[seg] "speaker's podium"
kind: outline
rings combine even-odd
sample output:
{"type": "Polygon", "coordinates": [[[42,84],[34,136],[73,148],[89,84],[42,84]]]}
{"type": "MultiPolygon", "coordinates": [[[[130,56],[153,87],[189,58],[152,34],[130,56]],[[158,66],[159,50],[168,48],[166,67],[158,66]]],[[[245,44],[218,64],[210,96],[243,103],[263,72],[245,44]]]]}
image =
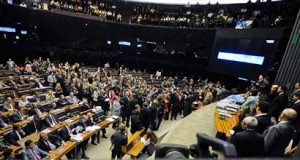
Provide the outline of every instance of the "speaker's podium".
{"type": "Polygon", "coordinates": [[[234,126],[238,124],[239,120],[238,111],[241,107],[240,103],[236,103],[238,102],[234,99],[229,98],[225,98],[217,103],[217,106],[214,115],[214,119],[217,132],[217,136],[225,137],[223,136],[230,137],[231,135],[231,130],[234,126]]]}

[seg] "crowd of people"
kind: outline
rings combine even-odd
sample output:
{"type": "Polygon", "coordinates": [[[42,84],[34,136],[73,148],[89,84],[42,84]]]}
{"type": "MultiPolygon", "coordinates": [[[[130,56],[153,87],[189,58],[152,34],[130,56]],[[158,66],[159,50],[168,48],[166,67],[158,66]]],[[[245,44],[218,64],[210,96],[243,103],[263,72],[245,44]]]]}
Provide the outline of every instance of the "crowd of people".
{"type": "Polygon", "coordinates": [[[189,28],[238,28],[265,27],[288,26],[292,26],[298,12],[297,2],[285,2],[273,3],[269,2],[263,3],[259,2],[255,3],[250,2],[246,4],[234,5],[209,5],[195,5],[179,6],[175,7],[143,4],[135,7],[133,11],[133,15],[131,19],[131,23],[167,26],[189,28]]]}
{"type": "MultiPolygon", "coordinates": [[[[196,101],[201,105],[209,104],[217,100],[226,97],[229,91],[220,82],[214,83],[207,79],[203,80],[199,79],[195,81],[186,77],[181,79],[176,77],[164,77],[159,74],[149,74],[129,69],[123,66],[115,69],[111,68],[108,62],[101,68],[92,68],[81,66],[76,62],[73,66],[67,62],[56,64],[52,62],[48,59],[44,60],[42,58],[31,60],[27,58],[23,64],[18,65],[10,58],[5,65],[1,65],[0,70],[14,73],[17,77],[11,75],[0,82],[0,89],[2,96],[2,108],[0,122],[2,129],[13,124],[13,132],[11,132],[9,138],[4,138],[7,144],[14,145],[20,145],[16,142],[25,136],[40,131],[46,127],[52,127],[59,123],[57,116],[54,111],[71,104],[76,104],[80,105],[83,111],[101,106],[105,115],[121,116],[121,121],[124,125],[123,130],[129,127],[132,134],[144,128],[145,133],[158,130],[163,120],[175,120],[189,115],[195,108],[191,108],[192,103],[196,101]],[[43,94],[36,92],[31,96],[22,91],[24,86],[41,89],[46,88],[43,94]],[[43,113],[38,103],[43,101],[50,103],[50,108],[45,119],[41,119],[43,113]],[[15,123],[25,119],[28,116],[34,116],[34,119],[23,129],[15,123]],[[5,113],[11,111],[16,116],[7,117],[5,113]],[[28,111],[24,112],[25,107],[28,111]]],[[[45,153],[53,150],[63,143],[70,139],[70,134],[81,131],[75,130],[76,126],[81,126],[85,129],[85,124],[88,126],[93,124],[93,116],[89,114],[81,117],[79,121],[74,125],[67,125],[58,133],[54,135],[50,134],[45,135],[41,134],[41,142],[34,147],[30,141],[25,143],[26,148],[37,148],[36,152],[40,152],[41,156],[48,155],[45,153]],[[50,149],[46,150],[42,139],[47,139],[48,136],[50,149]]],[[[89,158],[85,153],[89,139],[81,144],[79,148],[82,153],[82,158],[89,158]]],[[[67,158],[74,158],[74,154],[78,152],[73,150],[67,154],[67,158]]],[[[91,137],[91,144],[98,145],[95,141],[97,137],[91,137]]],[[[22,157],[30,159],[26,149],[22,157]]],[[[113,129],[118,129],[117,123],[113,123],[113,129]]],[[[103,137],[106,138],[105,129],[102,132],[103,137]]],[[[10,150],[8,156],[15,156],[10,150]]]]}
{"type": "MultiPolygon", "coordinates": [[[[4,80],[0,81],[0,92],[5,99],[0,102],[3,104],[0,120],[1,129],[13,124],[13,130],[8,138],[3,138],[11,145],[20,145],[16,142],[26,136],[42,130],[46,127],[52,127],[59,122],[54,111],[70,104],[77,104],[81,106],[83,111],[101,106],[105,114],[120,117],[121,127],[115,122],[112,127],[118,131],[111,137],[111,141],[120,147],[125,144],[127,130],[132,134],[143,129],[145,133],[157,131],[164,120],[175,120],[189,115],[193,110],[226,97],[230,94],[238,94],[236,90],[229,90],[219,82],[213,83],[207,79],[201,80],[173,77],[163,77],[160,72],[153,74],[132,70],[123,66],[112,68],[108,62],[101,68],[92,68],[85,66],[80,66],[78,62],[72,65],[67,62],[56,64],[47,59],[40,58],[32,60],[26,59],[23,65],[18,65],[10,58],[5,65],[1,65],[0,70],[14,73],[18,77],[9,76],[4,80]],[[40,93],[36,92],[30,98],[21,92],[24,85],[34,88],[47,88],[43,99],[40,93]],[[42,111],[38,108],[41,101],[49,102],[51,107],[45,118],[41,120],[42,111]],[[33,120],[24,128],[15,124],[27,116],[34,116],[33,120]],[[8,111],[13,111],[13,117],[5,117],[8,111]],[[28,111],[24,113],[26,106],[28,111]]],[[[294,147],[298,145],[300,134],[299,126],[300,82],[295,83],[295,89],[291,95],[287,95],[287,87],[271,84],[268,77],[260,75],[258,81],[250,85],[244,96],[246,100],[239,111],[240,123],[234,127],[229,142],[235,145],[239,157],[284,157],[286,148],[293,139],[291,146],[294,147]]],[[[75,130],[76,126],[94,125],[93,114],[89,113],[80,118],[76,124],[66,124],[60,133],[54,134],[41,133],[36,147],[31,140],[24,143],[26,148],[22,154],[25,160],[34,155],[26,150],[34,148],[40,157],[47,156],[49,152],[70,139],[70,135],[81,131],[75,130]]],[[[82,158],[89,159],[85,153],[89,139],[80,145],[79,149],[82,153],[82,158]]],[[[113,157],[123,155],[119,147],[111,153],[113,157]]],[[[17,156],[8,148],[5,152],[5,156],[10,157],[17,156]]],[[[73,150],[66,155],[72,159],[79,150],[73,150]]],[[[91,143],[97,145],[96,136],[92,136],[91,143]]],[[[106,130],[102,129],[103,138],[107,138],[105,134],[106,130]]]]}
{"type": "Polygon", "coordinates": [[[270,83],[268,77],[260,75],[258,81],[250,86],[248,91],[245,95],[246,100],[239,111],[240,123],[232,128],[232,135],[229,139],[230,142],[235,145],[239,157],[285,157],[292,153],[287,151],[294,150],[297,145],[298,147],[300,134],[299,135],[300,115],[299,107],[300,103],[300,82],[297,82],[291,95],[288,95],[286,86],[273,84],[270,83]]]}
{"type": "Polygon", "coordinates": [[[105,20],[112,21],[121,22],[122,20],[122,16],[118,11],[117,13],[116,5],[100,0],[95,1],[89,0],[66,1],[64,0],[52,0],[50,1],[30,1],[26,2],[24,1],[18,2],[20,1],[14,1],[13,4],[18,5],[21,7],[27,8],[31,8],[39,10],[44,10],[51,11],[54,9],[58,10],[71,11],[69,12],[83,13],[89,15],[97,16],[103,21],[107,21],[105,20]]]}

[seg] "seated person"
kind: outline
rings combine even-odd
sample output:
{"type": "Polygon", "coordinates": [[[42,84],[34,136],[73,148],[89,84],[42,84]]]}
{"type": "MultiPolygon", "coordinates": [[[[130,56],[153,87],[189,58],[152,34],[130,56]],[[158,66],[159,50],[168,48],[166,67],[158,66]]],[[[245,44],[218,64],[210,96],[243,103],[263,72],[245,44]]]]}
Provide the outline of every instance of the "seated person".
{"type": "Polygon", "coordinates": [[[49,102],[53,102],[56,98],[52,90],[49,90],[46,95],[46,101],[49,102]]]}
{"type": "Polygon", "coordinates": [[[28,116],[25,115],[21,109],[22,108],[17,107],[15,108],[16,110],[12,115],[12,117],[11,117],[14,123],[15,123],[19,122],[23,120],[28,116]]]}
{"type": "MultiPolygon", "coordinates": [[[[66,122],[66,125],[61,129],[60,134],[61,137],[65,142],[70,140],[72,134],[75,134],[75,127],[74,129],[70,122],[66,122]]],[[[68,153],[66,154],[67,158],[71,159],[75,158],[76,153],[78,153],[80,148],[78,147],[75,148],[68,153]],[[77,152],[76,150],[77,148],[77,152]]]]}
{"type": "Polygon", "coordinates": [[[10,96],[9,98],[8,96],[7,101],[5,101],[5,104],[4,102],[3,107],[4,111],[13,111],[15,107],[15,104],[12,98],[10,96]]]}
{"type": "Polygon", "coordinates": [[[56,104],[58,103],[54,102],[51,102],[51,109],[54,110],[62,108],[56,104]]]}
{"type": "Polygon", "coordinates": [[[14,151],[12,149],[8,149],[8,148],[4,150],[3,155],[5,160],[11,160],[16,159],[16,157],[14,151]]]}
{"type": "Polygon", "coordinates": [[[13,99],[19,98],[18,94],[14,91],[16,90],[13,90],[9,93],[7,93],[7,96],[12,98],[13,99]]]}
{"type": "Polygon", "coordinates": [[[87,100],[85,99],[84,98],[82,102],[84,103],[81,105],[81,109],[82,111],[86,111],[93,108],[89,105],[87,100]]]}
{"type": "Polygon", "coordinates": [[[49,155],[48,153],[42,150],[37,146],[36,146],[32,140],[27,140],[26,142],[25,140],[25,144],[24,142],[26,148],[24,149],[22,153],[23,157],[23,160],[40,160],[44,157],[49,155]]]}
{"type": "MultiPolygon", "coordinates": [[[[75,133],[77,134],[82,132],[86,130],[86,127],[88,127],[88,117],[87,115],[83,115],[81,119],[79,120],[78,121],[75,125],[76,125],[75,133]]],[[[85,151],[87,149],[87,145],[89,140],[89,138],[87,139],[83,142],[80,145],[81,150],[82,148],[82,156],[81,158],[85,159],[89,159],[86,154],[85,151]]]]}
{"type": "Polygon", "coordinates": [[[49,113],[45,118],[45,124],[49,127],[53,127],[57,124],[59,123],[59,122],[55,114],[54,115],[54,110],[50,110],[49,113]]]}
{"type": "Polygon", "coordinates": [[[21,128],[21,126],[15,125],[13,125],[13,129],[10,133],[10,135],[8,141],[9,143],[16,146],[20,146],[18,142],[16,141],[18,141],[25,137],[26,135],[21,128]]]}
{"type": "Polygon", "coordinates": [[[73,92],[70,92],[70,95],[66,97],[66,98],[68,102],[68,103],[72,104],[76,104],[80,103],[80,100],[75,96],[73,92]]]}
{"type": "Polygon", "coordinates": [[[36,133],[41,131],[43,126],[42,123],[41,119],[36,115],[34,115],[34,118],[26,125],[24,129],[27,135],[29,135],[33,133],[36,133]]]}
{"type": "Polygon", "coordinates": [[[4,128],[10,125],[11,122],[9,120],[0,110],[0,127],[3,128],[4,128]]]}
{"type": "Polygon", "coordinates": [[[23,95],[19,101],[18,104],[18,106],[22,108],[23,107],[24,107],[28,106],[30,102],[28,101],[25,95],[23,95]]]}
{"type": "Polygon", "coordinates": [[[64,144],[65,143],[63,139],[60,136],[48,134],[44,132],[41,132],[40,137],[37,143],[38,147],[44,151],[48,152],[53,151],[62,144],[64,144]]]}
{"type": "Polygon", "coordinates": [[[36,116],[41,117],[42,115],[42,113],[40,109],[39,110],[39,106],[38,103],[33,103],[29,109],[28,110],[28,114],[29,116],[38,115],[36,116]]]}
{"type": "Polygon", "coordinates": [[[250,116],[246,117],[245,117],[241,123],[241,124],[243,131],[236,133],[232,135],[230,141],[235,147],[237,151],[238,155],[238,157],[262,157],[264,154],[264,137],[260,134],[255,131],[255,127],[256,128],[258,123],[256,118],[250,116]]]}
{"type": "Polygon", "coordinates": [[[35,92],[33,97],[30,99],[28,100],[31,102],[41,102],[42,101],[39,93],[37,92],[35,92]]]}
{"type": "Polygon", "coordinates": [[[61,94],[59,99],[57,103],[59,107],[60,106],[61,108],[69,104],[68,100],[67,100],[63,94],[61,94]]]}
{"type": "Polygon", "coordinates": [[[18,87],[15,81],[14,80],[13,76],[9,76],[7,81],[5,82],[4,83],[9,86],[11,87],[18,88],[18,87]]]}

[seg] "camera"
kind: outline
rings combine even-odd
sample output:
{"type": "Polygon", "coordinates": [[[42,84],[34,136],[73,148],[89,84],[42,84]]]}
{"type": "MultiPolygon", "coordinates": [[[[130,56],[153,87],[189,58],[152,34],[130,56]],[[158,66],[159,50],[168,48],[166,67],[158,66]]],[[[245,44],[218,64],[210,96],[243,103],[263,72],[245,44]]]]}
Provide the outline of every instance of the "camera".
{"type": "Polygon", "coordinates": [[[197,136],[197,144],[193,144],[188,147],[184,145],[174,144],[158,144],[156,147],[155,159],[182,159],[189,159],[189,155],[190,156],[196,159],[201,158],[211,158],[216,157],[218,156],[214,153],[210,151],[210,146],[214,152],[215,151],[216,151],[220,154],[224,154],[222,155],[226,158],[230,158],[237,157],[237,153],[235,148],[234,145],[228,142],[215,138],[214,138],[202,133],[197,133],[196,138],[197,136]]]}

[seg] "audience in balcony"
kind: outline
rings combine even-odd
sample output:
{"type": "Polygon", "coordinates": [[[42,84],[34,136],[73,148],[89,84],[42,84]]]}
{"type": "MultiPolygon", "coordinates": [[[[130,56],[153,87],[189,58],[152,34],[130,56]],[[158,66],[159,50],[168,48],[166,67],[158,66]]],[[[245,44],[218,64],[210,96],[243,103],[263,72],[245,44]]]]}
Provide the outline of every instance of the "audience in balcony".
{"type": "Polygon", "coordinates": [[[255,3],[250,2],[246,4],[234,5],[218,5],[220,4],[212,5],[210,4],[202,6],[198,5],[190,6],[182,7],[184,6],[177,6],[171,7],[167,6],[151,5],[148,4],[136,6],[133,11],[133,15],[131,19],[131,23],[167,26],[189,28],[234,28],[238,24],[243,23],[243,25],[252,25],[252,27],[273,27],[280,26],[293,25],[298,9],[295,5],[300,2],[296,2],[268,3],[270,2],[262,3],[259,2],[255,3]]]}

